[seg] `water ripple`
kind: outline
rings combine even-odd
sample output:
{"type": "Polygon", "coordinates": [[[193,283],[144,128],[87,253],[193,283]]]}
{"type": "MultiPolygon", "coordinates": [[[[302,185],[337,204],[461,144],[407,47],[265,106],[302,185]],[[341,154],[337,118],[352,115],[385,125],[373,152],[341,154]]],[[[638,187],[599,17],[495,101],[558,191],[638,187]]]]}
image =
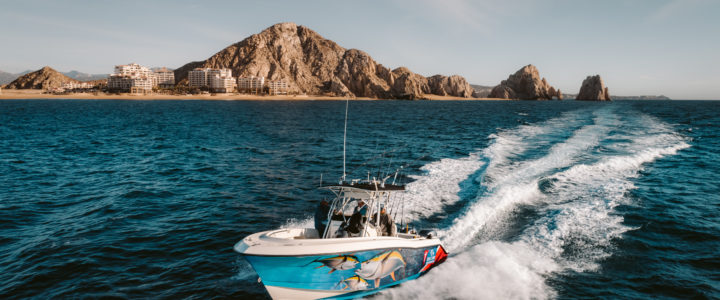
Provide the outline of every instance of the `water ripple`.
{"type": "MultiPolygon", "coordinates": [[[[436,297],[473,298],[588,298],[720,297],[717,276],[720,239],[720,188],[715,179],[720,172],[720,102],[431,102],[379,101],[350,103],[348,142],[348,168],[356,178],[387,171],[411,162],[397,179],[408,185],[408,220],[418,227],[434,227],[441,230],[454,256],[426,276],[376,296],[380,298],[436,297]]],[[[253,232],[288,226],[308,226],[317,200],[328,196],[314,187],[340,177],[344,102],[326,101],[221,102],[187,101],[4,100],[0,102],[0,220],[0,298],[193,298],[264,299],[268,296],[247,262],[231,250],[234,243],[253,232]]]]}

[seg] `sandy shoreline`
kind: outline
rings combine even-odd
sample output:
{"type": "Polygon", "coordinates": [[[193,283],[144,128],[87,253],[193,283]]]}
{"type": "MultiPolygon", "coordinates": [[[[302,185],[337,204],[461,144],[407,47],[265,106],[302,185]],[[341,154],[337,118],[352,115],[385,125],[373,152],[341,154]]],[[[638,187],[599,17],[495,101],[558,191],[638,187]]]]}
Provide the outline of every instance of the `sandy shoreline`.
{"type": "MultiPolygon", "coordinates": [[[[76,93],[64,95],[50,94],[43,94],[41,90],[12,90],[2,89],[0,99],[59,99],[96,99],[119,100],[251,100],[255,101],[274,100],[344,100],[347,99],[343,97],[300,95],[291,95],[263,96],[243,94],[221,94],[211,95],[207,94],[197,95],[168,95],[156,94],[150,95],[118,94],[110,94],[100,93],[96,94],[90,93],[76,93]]],[[[475,100],[501,100],[503,99],[480,98],[467,98],[446,96],[430,95],[425,96],[430,100],[462,100],[466,101],[475,100]]],[[[352,98],[351,100],[381,100],[373,98],[361,98],[352,98]]]]}

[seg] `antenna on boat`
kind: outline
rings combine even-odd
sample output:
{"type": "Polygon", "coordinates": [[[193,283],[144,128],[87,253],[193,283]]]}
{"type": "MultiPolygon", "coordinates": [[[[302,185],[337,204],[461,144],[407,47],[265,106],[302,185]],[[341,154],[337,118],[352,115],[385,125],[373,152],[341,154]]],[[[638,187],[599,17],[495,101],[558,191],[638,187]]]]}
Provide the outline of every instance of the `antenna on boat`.
{"type": "Polygon", "coordinates": [[[343,172],[342,181],[344,182],[346,178],[346,144],[347,128],[348,112],[349,102],[349,98],[346,98],[346,105],[345,120],[344,127],[343,148],[343,172]]]}

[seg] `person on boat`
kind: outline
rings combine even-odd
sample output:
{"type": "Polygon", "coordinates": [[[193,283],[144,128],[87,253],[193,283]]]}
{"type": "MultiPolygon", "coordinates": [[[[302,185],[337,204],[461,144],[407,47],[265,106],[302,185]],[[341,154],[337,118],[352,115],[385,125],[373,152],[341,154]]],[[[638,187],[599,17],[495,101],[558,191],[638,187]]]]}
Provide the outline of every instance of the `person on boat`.
{"type": "Polygon", "coordinates": [[[363,200],[361,199],[357,201],[359,202],[358,203],[353,212],[353,214],[358,213],[360,213],[362,217],[365,217],[367,213],[367,206],[363,200]]]}
{"type": "MultiPolygon", "coordinates": [[[[383,236],[395,236],[395,228],[392,217],[386,211],[385,207],[382,207],[380,213],[378,229],[378,233],[383,236]]],[[[374,219],[372,224],[378,224],[374,219]]]]}
{"type": "Polygon", "coordinates": [[[316,210],[314,218],[315,228],[317,231],[319,236],[322,237],[326,227],[327,221],[327,217],[330,209],[329,204],[326,200],[322,200],[316,210]]]}
{"type": "Polygon", "coordinates": [[[365,228],[362,224],[365,216],[367,212],[367,206],[363,200],[358,200],[358,204],[353,211],[353,213],[350,218],[348,226],[344,229],[348,232],[350,236],[356,236],[365,228]]]}

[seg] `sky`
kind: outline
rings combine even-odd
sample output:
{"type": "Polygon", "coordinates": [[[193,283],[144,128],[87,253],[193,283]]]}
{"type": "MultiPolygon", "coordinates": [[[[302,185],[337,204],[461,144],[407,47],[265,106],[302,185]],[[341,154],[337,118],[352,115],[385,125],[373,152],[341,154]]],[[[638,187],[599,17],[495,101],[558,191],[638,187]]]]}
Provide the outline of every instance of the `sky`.
{"type": "Polygon", "coordinates": [[[473,84],[494,86],[525,65],[534,64],[550,84],[567,93],[577,93],[585,76],[600,74],[613,95],[665,95],[675,99],[720,99],[720,0],[671,0],[585,1],[581,0],[515,1],[426,0],[344,1],[156,1],[112,0],[74,1],[0,0],[0,70],[13,73],[49,66],[63,72],[76,70],[87,73],[112,73],[114,65],[133,62],[150,67],[177,68],[191,61],[203,60],[226,47],[279,22],[291,22],[306,26],[343,47],[360,49],[368,53],[378,62],[390,68],[404,66],[424,76],[460,74],[473,84]]]}

